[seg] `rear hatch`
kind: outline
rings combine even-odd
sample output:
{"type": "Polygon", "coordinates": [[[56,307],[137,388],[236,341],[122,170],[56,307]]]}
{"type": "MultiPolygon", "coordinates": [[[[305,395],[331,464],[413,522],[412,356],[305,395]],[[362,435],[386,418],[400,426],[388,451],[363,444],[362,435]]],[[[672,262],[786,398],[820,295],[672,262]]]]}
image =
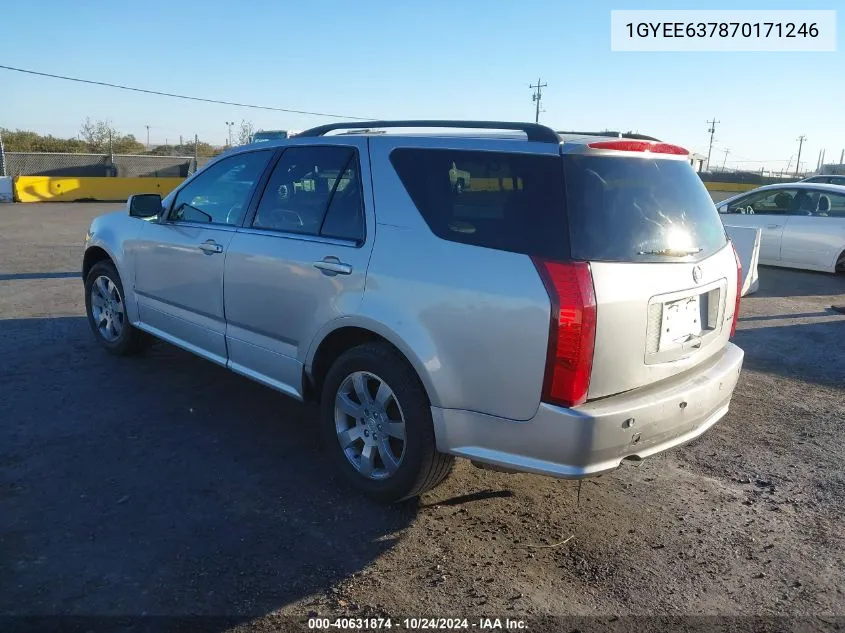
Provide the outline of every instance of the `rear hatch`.
{"type": "Polygon", "coordinates": [[[730,337],[736,302],[737,262],[709,193],[687,161],[686,152],[674,146],[622,139],[562,145],[572,259],[589,262],[595,295],[595,344],[587,399],[605,397],[656,382],[692,368],[722,350],[730,337]]]}

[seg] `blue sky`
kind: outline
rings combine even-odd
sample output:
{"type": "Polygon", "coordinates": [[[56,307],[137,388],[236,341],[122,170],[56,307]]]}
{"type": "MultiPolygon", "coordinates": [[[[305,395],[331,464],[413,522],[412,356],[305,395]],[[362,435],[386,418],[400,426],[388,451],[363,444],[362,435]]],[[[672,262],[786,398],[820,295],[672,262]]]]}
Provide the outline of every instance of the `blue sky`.
{"type": "MultiPolygon", "coordinates": [[[[719,118],[712,162],[720,166],[728,149],[727,165],[782,166],[796,153],[800,133],[807,136],[801,161],[815,166],[820,148],[825,148],[828,162],[838,161],[845,144],[845,62],[841,35],[836,53],[630,53],[610,51],[610,9],[837,9],[842,0],[680,2],[573,0],[349,1],[300,2],[256,0],[237,3],[193,0],[107,3],[28,0],[4,5],[0,64],[190,95],[346,115],[391,118],[475,118],[534,120],[529,82],[546,81],[541,121],[559,129],[634,129],[707,153],[707,119],[719,118]]],[[[119,130],[145,140],[148,124],[152,143],[175,142],[180,134],[222,144],[227,132],[224,121],[247,119],[261,129],[302,129],[331,119],[195,103],[0,71],[0,127],[35,129],[61,136],[74,136],[85,117],[110,118],[119,130]]],[[[837,33],[843,33],[843,10],[838,13],[837,33]]]]}

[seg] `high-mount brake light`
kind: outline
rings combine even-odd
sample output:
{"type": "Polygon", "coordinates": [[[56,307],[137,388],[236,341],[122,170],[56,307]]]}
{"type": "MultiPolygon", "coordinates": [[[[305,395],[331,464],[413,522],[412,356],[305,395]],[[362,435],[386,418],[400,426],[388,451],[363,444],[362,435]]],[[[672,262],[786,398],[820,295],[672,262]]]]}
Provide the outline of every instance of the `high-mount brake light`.
{"type": "Polygon", "coordinates": [[[622,140],[597,141],[589,144],[588,147],[592,149],[600,149],[620,151],[678,155],[688,155],[689,151],[679,146],[666,143],[638,140],[622,140]]]}

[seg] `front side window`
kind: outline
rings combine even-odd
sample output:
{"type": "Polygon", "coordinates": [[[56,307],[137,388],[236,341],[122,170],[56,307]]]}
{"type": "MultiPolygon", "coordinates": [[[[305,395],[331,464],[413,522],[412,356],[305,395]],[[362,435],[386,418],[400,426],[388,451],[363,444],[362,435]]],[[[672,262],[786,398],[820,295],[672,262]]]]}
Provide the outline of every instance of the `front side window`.
{"type": "Polygon", "coordinates": [[[223,159],[207,168],[176,194],[169,220],[177,222],[181,221],[231,225],[239,224],[248,205],[251,193],[273,154],[272,150],[242,153],[223,159]]]}
{"type": "Polygon", "coordinates": [[[364,221],[360,172],[356,154],[351,147],[294,147],[286,150],[275,167],[260,200],[252,226],[255,228],[349,240],[359,242],[364,238],[364,221]]]}
{"type": "Polygon", "coordinates": [[[752,193],[737,200],[728,205],[727,212],[734,214],[761,215],[785,215],[796,209],[810,205],[805,192],[799,197],[798,189],[785,188],[783,189],[765,190],[752,193]]]}

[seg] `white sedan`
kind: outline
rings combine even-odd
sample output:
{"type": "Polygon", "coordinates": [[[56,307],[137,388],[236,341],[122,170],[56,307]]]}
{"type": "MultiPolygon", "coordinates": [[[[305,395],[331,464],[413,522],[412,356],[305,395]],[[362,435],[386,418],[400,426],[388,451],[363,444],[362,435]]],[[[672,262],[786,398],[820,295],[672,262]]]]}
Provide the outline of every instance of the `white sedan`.
{"type": "Polygon", "coordinates": [[[845,186],[815,183],[795,182],[791,183],[768,185],[727,199],[716,205],[725,225],[761,228],[760,264],[797,268],[827,272],[845,272],[845,186]]]}

